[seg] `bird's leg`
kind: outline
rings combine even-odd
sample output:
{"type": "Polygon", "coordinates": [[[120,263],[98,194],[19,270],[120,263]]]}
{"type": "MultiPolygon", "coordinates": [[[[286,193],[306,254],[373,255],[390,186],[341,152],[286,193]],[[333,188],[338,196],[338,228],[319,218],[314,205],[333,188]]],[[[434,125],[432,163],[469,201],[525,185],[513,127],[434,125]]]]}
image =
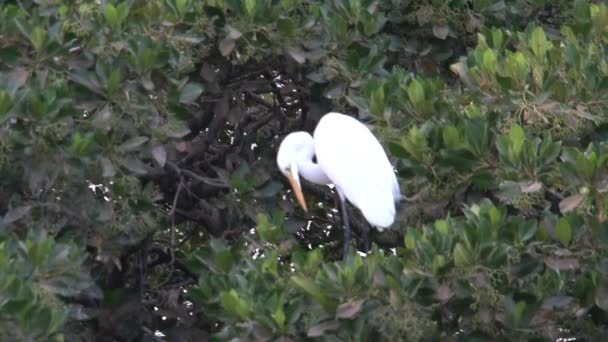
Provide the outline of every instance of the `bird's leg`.
{"type": "Polygon", "coordinates": [[[362,238],[364,245],[364,251],[366,254],[369,250],[369,234],[370,228],[369,230],[369,225],[365,224],[363,224],[362,234],[362,238]]]}
{"type": "Polygon", "coordinates": [[[350,228],[347,209],[346,200],[342,194],[340,194],[341,209],[343,218],[344,230],[344,244],[343,259],[346,260],[348,256],[349,252],[350,234],[350,228]]]}
{"type": "MultiPolygon", "coordinates": [[[[341,210],[341,199],[340,195],[337,190],[334,190],[334,206],[336,209],[337,210],[341,210]]],[[[336,219],[336,224],[340,223],[337,220],[336,219]]]]}

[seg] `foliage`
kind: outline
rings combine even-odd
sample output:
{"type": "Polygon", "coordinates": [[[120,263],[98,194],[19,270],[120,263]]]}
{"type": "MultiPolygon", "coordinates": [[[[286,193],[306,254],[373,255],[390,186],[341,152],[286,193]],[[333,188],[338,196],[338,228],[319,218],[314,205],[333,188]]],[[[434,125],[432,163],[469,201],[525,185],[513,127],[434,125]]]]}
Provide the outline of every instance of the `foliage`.
{"type": "Polygon", "coordinates": [[[57,242],[44,231],[33,232],[23,240],[5,239],[0,244],[0,316],[2,317],[0,339],[5,340],[47,340],[58,341],[63,340],[61,331],[66,319],[77,312],[79,307],[75,305],[68,307],[58,305],[63,297],[74,296],[85,290],[95,293],[92,281],[88,273],[82,273],[80,269],[85,257],[83,251],[73,245],[57,242]]]}
{"type": "MultiPolygon", "coordinates": [[[[62,0],[30,2],[0,1],[0,340],[233,340],[458,340],[596,338],[606,335],[608,303],[608,222],[607,170],[608,6],[585,1],[422,0],[206,0],[100,1],[62,0]],[[341,222],[331,206],[332,191],[304,183],[312,214],[305,218],[297,209],[274,163],[277,144],[288,131],[313,128],[321,114],[331,110],[348,112],[370,121],[395,162],[405,196],[396,223],[388,233],[372,232],[373,249],[341,261],[341,222]]],[[[350,212],[357,243],[366,224],[356,210],[350,212]]]]}

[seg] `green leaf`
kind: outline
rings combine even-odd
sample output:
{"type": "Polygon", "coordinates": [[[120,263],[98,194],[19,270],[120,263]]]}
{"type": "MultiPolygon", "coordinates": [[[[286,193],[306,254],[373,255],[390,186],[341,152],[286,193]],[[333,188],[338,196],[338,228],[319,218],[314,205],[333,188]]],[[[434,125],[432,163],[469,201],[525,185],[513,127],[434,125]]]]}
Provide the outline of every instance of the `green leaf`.
{"type": "Polygon", "coordinates": [[[370,103],[370,112],[375,115],[382,116],[385,110],[385,105],[384,88],[383,84],[380,83],[375,85],[375,87],[371,90],[370,103]]]}
{"type": "Polygon", "coordinates": [[[282,239],[284,235],[284,231],[281,223],[276,224],[270,221],[266,215],[260,213],[257,216],[257,221],[256,230],[259,234],[262,241],[273,243],[278,243],[282,239]]]}
{"type": "Polygon", "coordinates": [[[180,103],[187,104],[191,104],[195,102],[202,93],[204,89],[202,84],[193,82],[192,82],[185,85],[182,89],[180,93],[180,97],[179,99],[180,103]]]}
{"type": "Polygon", "coordinates": [[[469,252],[466,248],[465,246],[460,243],[456,243],[454,247],[453,253],[454,259],[456,266],[461,267],[467,266],[472,264],[472,259],[469,252]]]}
{"type": "Polygon", "coordinates": [[[480,117],[476,117],[471,119],[466,120],[464,124],[463,131],[465,132],[468,150],[476,156],[482,158],[486,155],[490,139],[489,134],[489,124],[487,120],[480,117]]]}
{"type": "Polygon", "coordinates": [[[498,226],[503,220],[503,217],[501,212],[498,208],[494,207],[491,207],[487,212],[490,219],[490,223],[494,226],[498,226]]]}
{"type": "Polygon", "coordinates": [[[84,70],[80,70],[73,73],[69,76],[70,80],[81,85],[85,87],[89,90],[99,95],[104,96],[103,90],[99,83],[99,81],[94,73],[84,70]]]}
{"type": "Polygon", "coordinates": [[[138,136],[131,138],[126,141],[118,147],[118,150],[122,152],[131,152],[136,150],[144,144],[149,140],[149,138],[144,136],[138,136]]]}
{"type": "Polygon", "coordinates": [[[508,74],[511,78],[517,81],[522,82],[526,80],[528,76],[528,63],[526,58],[523,53],[518,51],[514,53],[507,53],[506,59],[506,63],[505,67],[508,74]]]}
{"type": "Polygon", "coordinates": [[[581,58],[581,56],[578,49],[577,48],[573,43],[567,42],[565,45],[564,55],[566,63],[573,66],[578,66],[580,62],[581,58]]]}
{"type": "Polygon", "coordinates": [[[433,259],[432,265],[432,269],[433,273],[437,274],[446,264],[446,260],[445,256],[438,254],[436,254],[433,259]]]}
{"type": "Polygon", "coordinates": [[[422,84],[416,79],[414,79],[409,85],[407,88],[407,93],[410,100],[415,106],[421,104],[425,97],[424,90],[422,84]]]}
{"type": "Polygon", "coordinates": [[[571,226],[569,222],[566,218],[560,218],[557,224],[556,229],[556,234],[558,239],[564,246],[568,246],[570,244],[572,237],[572,231],[571,226]]]}
{"type": "Polygon", "coordinates": [[[116,90],[118,90],[119,87],[122,79],[121,70],[117,68],[117,69],[113,70],[108,80],[107,87],[108,94],[110,95],[114,94],[116,90]]]}
{"type": "Polygon", "coordinates": [[[515,306],[513,313],[513,316],[515,324],[519,324],[520,321],[523,316],[524,311],[526,307],[526,303],[523,301],[519,301],[515,306]]]}
{"type": "Polygon", "coordinates": [[[254,195],[255,197],[260,198],[271,198],[275,196],[282,190],[283,190],[283,185],[280,181],[270,180],[260,188],[255,190],[254,195]]]}
{"type": "Polygon", "coordinates": [[[447,235],[449,231],[447,221],[443,220],[437,220],[434,225],[436,230],[436,231],[443,235],[447,235]]]}
{"type": "Polygon", "coordinates": [[[363,22],[363,31],[366,36],[370,36],[379,32],[383,28],[387,21],[387,19],[382,12],[375,12],[377,13],[369,14],[365,15],[362,20],[363,22]]]}
{"type": "Polygon", "coordinates": [[[538,27],[533,30],[531,35],[529,39],[529,45],[534,54],[539,58],[544,58],[548,50],[552,48],[551,42],[547,40],[544,30],[540,27],[538,27]]]}
{"type": "Polygon", "coordinates": [[[317,300],[323,307],[328,313],[335,313],[337,304],[324,295],[323,290],[311,280],[304,276],[296,275],[290,277],[291,282],[298,288],[317,300]]]}
{"type": "Polygon", "coordinates": [[[47,35],[47,31],[40,26],[36,26],[32,31],[30,38],[32,44],[37,52],[40,53],[45,46],[47,35]]]}
{"type": "Polygon", "coordinates": [[[30,323],[32,327],[35,331],[47,332],[50,327],[51,315],[51,310],[47,307],[41,307],[32,317],[30,323]]]}
{"type": "Polygon", "coordinates": [[[448,148],[454,148],[459,146],[461,141],[460,133],[458,129],[456,127],[452,126],[445,126],[442,131],[443,135],[443,139],[444,145],[448,148]]]}
{"type": "Polygon", "coordinates": [[[575,16],[574,16],[577,22],[582,23],[589,23],[591,19],[591,16],[589,2],[585,0],[576,0],[575,3],[575,16]]]}
{"type": "Polygon", "coordinates": [[[29,99],[29,107],[32,113],[37,118],[41,119],[47,112],[47,104],[42,96],[38,96],[34,93],[29,99]]]}
{"type": "Polygon", "coordinates": [[[334,39],[339,40],[343,39],[346,34],[347,34],[348,30],[348,23],[339,15],[335,14],[331,17],[330,22],[330,26],[329,24],[330,31],[334,39]]]}
{"type": "Polygon", "coordinates": [[[176,0],[176,8],[179,14],[183,16],[185,13],[185,11],[189,3],[189,0],[176,0]]]}
{"type": "Polygon", "coordinates": [[[219,251],[218,251],[214,254],[214,258],[213,259],[215,264],[224,272],[229,272],[232,267],[235,263],[235,260],[230,250],[228,249],[224,249],[219,251]]]}
{"type": "Polygon", "coordinates": [[[233,288],[229,291],[223,291],[220,296],[220,303],[222,307],[225,310],[237,316],[243,320],[247,319],[249,312],[249,307],[246,301],[241,298],[237,292],[233,288]]]}
{"type": "Polygon", "coordinates": [[[388,145],[389,153],[399,158],[408,158],[409,156],[407,151],[402,147],[400,143],[393,142],[389,142],[388,145]]]}
{"type": "Polygon", "coordinates": [[[252,16],[254,13],[256,6],[256,0],[244,0],[244,2],[245,12],[250,16],[252,16]]]}
{"type": "Polygon", "coordinates": [[[123,166],[129,170],[130,171],[138,175],[144,175],[148,173],[148,170],[146,164],[139,159],[137,158],[131,157],[126,160],[122,162],[123,166]]]}
{"type": "Polygon", "coordinates": [[[477,172],[472,176],[471,180],[476,187],[481,190],[488,190],[496,188],[498,185],[496,177],[492,172],[483,170],[477,172]]]}
{"type": "Polygon", "coordinates": [[[149,47],[147,47],[142,50],[140,55],[139,58],[139,65],[141,69],[142,72],[146,72],[148,71],[155,65],[157,57],[157,52],[153,49],[149,47]]]}
{"type": "Polygon", "coordinates": [[[111,4],[109,3],[105,5],[104,10],[104,16],[109,25],[114,28],[119,24],[119,17],[117,9],[111,4]]]}
{"type": "Polygon", "coordinates": [[[419,128],[414,126],[408,131],[408,136],[402,139],[401,143],[401,147],[407,151],[411,157],[420,162],[424,160],[424,155],[428,149],[428,142],[425,136],[419,128]]]}
{"type": "Polygon", "coordinates": [[[517,125],[513,125],[510,130],[508,136],[509,136],[510,146],[512,151],[516,156],[520,154],[522,150],[525,138],[525,135],[523,130],[521,126],[517,125]]]}
{"type": "Polygon", "coordinates": [[[501,48],[504,40],[504,36],[502,30],[500,29],[493,29],[491,33],[492,40],[492,44],[493,48],[497,49],[501,48]]]}
{"type": "Polygon", "coordinates": [[[411,249],[409,250],[414,250],[416,246],[416,239],[414,235],[411,231],[408,231],[405,236],[404,239],[405,244],[406,248],[411,249]]]}
{"type": "Polygon", "coordinates": [[[524,224],[519,225],[520,233],[520,237],[522,241],[527,241],[531,239],[536,233],[538,229],[538,225],[536,221],[528,221],[524,224]]]}
{"type": "Polygon", "coordinates": [[[286,318],[285,313],[282,306],[280,304],[272,315],[272,317],[281,331],[284,327],[286,318]]]}
{"type": "Polygon", "coordinates": [[[459,148],[460,149],[448,150],[440,150],[440,158],[441,165],[450,166],[459,171],[465,172],[469,171],[479,164],[479,160],[472,153],[465,149],[459,148]]]}
{"type": "Polygon", "coordinates": [[[24,206],[22,206],[14,208],[9,209],[5,214],[2,220],[3,224],[9,224],[17,221],[30,213],[32,206],[28,205],[24,206]]]}
{"type": "MultiPolygon", "coordinates": [[[[471,103],[465,107],[464,110],[467,117],[471,119],[477,119],[482,117],[482,112],[480,108],[474,103],[471,103]]],[[[477,122],[473,120],[474,121],[467,121],[467,123],[472,122],[477,122]]]]}
{"type": "Polygon", "coordinates": [[[296,30],[296,26],[293,20],[288,19],[284,18],[280,18],[277,22],[277,27],[279,31],[280,32],[284,35],[287,36],[291,36],[296,30]]]}
{"type": "Polygon", "coordinates": [[[77,131],[72,138],[72,148],[76,155],[83,156],[89,153],[91,149],[94,139],[94,133],[88,132],[84,135],[77,131]]]}
{"type": "Polygon", "coordinates": [[[8,92],[4,90],[0,90],[0,119],[2,118],[8,113],[12,106],[12,99],[8,92]]]}
{"type": "Polygon", "coordinates": [[[600,32],[604,31],[607,26],[608,28],[608,10],[605,5],[591,4],[590,7],[591,21],[596,30],[600,32]]]}
{"type": "Polygon", "coordinates": [[[496,72],[498,63],[496,55],[492,49],[488,49],[483,53],[482,58],[482,69],[487,73],[488,73],[492,74],[496,72]]]}

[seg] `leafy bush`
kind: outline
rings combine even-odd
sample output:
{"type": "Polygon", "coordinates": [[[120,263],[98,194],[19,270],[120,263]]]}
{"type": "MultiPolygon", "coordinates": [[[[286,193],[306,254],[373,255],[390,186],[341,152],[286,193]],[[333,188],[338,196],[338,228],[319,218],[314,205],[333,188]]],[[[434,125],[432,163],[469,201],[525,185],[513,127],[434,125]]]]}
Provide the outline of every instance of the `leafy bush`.
{"type": "MultiPolygon", "coordinates": [[[[234,340],[459,340],[593,338],[605,336],[608,308],[606,167],[608,6],[584,1],[399,1],[207,0],[102,1],[63,0],[46,2],[0,2],[0,339],[5,340],[234,340]],[[392,231],[372,232],[373,248],[341,262],[341,225],[331,205],[331,190],[303,184],[314,200],[309,217],[301,216],[274,164],[277,143],[289,131],[313,128],[319,117],[329,110],[348,112],[370,121],[395,162],[406,197],[392,231]]],[[[350,211],[357,244],[366,223],[355,209],[350,211]]]]}

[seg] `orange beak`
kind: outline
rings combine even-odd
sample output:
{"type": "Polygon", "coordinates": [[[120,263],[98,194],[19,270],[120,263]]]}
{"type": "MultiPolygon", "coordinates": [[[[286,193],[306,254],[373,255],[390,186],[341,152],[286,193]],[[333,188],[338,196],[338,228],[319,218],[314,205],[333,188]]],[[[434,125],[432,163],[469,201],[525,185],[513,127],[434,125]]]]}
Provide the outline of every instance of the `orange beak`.
{"type": "Polygon", "coordinates": [[[299,204],[304,210],[306,212],[308,212],[306,203],[304,199],[303,193],[298,181],[295,179],[291,173],[288,173],[287,177],[294,192],[297,200],[299,204]]]}

